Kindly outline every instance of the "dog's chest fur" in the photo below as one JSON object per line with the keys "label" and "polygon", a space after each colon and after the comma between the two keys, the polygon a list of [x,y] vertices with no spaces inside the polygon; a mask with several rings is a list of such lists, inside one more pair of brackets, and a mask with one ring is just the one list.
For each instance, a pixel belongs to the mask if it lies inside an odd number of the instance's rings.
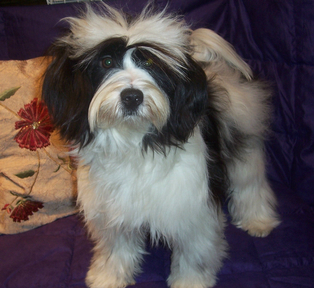
{"label": "dog's chest fur", "polygon": [[[194,134],[184,146],[185,149],[171,148],[166,156],[152,151],[143,152],[139,145],[129,143],[122,149],[123,142],[120,138],[120,146],[114,154],[111,146],[109,154],[104,143],[93,150],[92,157],[89,149],[88,158],[82,151],[82,160],[88,165],[83,165],[79,170],[79,201],[84,207],[85,213],[94,219],[96,213],[103,213],[107,222],[106,225],[128,225],[133,228],[139,228],[143,225],[149,225],[153,231],[163,231],[163,235],[168,231],[180,229],[175,227],[176,219],[184,219],[190,213],[197,213],[196,208],[203,202],[206,206],[208,195],[208,186],[206,168],[206,146],[197,127]],[[92,206],[85,204],[93,202]]]}

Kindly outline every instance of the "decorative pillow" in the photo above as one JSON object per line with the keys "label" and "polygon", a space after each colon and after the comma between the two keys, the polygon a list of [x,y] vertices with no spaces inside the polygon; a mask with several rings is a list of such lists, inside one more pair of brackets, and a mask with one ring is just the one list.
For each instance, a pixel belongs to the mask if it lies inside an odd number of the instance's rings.
{"label": "decorative pillow", "polygon": [[53,130],[53,126],[46,107],[40,99],[41,84],[42,76],[50,60],[41,57],[25,61],[0,61],[0,233],[7,234],[23,232],[51,222],[57,219],[78,212],[75,206],[76,192],[76,173],[72,159],[67,154],[68,149]]}

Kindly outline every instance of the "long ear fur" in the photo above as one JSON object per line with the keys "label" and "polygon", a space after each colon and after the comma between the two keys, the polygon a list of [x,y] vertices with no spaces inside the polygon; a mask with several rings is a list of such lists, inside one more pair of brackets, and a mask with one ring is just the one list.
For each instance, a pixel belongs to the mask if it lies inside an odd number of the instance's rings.
{"label": "long ear fur", "polygon": [[194,51],[193,58],[199,62],[214,63],[220,63],[224,62],[231,67],[241,72],[247,80],[252,80],[252,72],[248,64],[244,62],[241,58],[235,51],[231,44],[226,41],[212,30],[202,28],[192,31],[190,38],[191,44]]}
{"label": "long ear fur", "polygon": [[56,44],[52,49],[50,54],[53,56],[53,60],[45,73],[42,92],[42,97],[48,107],[49,111],[53,117],[55,126],[59,129],[61,137],[75,144],[85,145],[90,142],[93,136],[89,128],[87,115],[90,101],[93,95],[92,86],[86,73],[77,64],[77,60],[73,60],[69,58],[68,48],[65,44],[59,45]]}
{"label": "long ear fur", "polygon": [[175,92],[174,99],[170,104],[171,110],[170,117],[167,128],[177,141],[186,142],[193,132],[195,127],[205,114],[208,100],[207,81],[206,76],[203,70],[195,61],[188,57],[187,56],[188,66],[188,70],[185,79],[180,81],[177,85]]}
{"label": "long ear fur", "polygon": [[156,129],[145,135],[143,142],[145,151],[149,147],[156,151],[166,154],[167,147],[172,146],[182,147],[182,145],[187,141],[194,131],[194,129],[201,121],[206,112],[208,102],[207,81],[206,76],[202,68],[189,56],[187,56],[187,68],[185,77],[177,77],[177,80],[173,83],[175,88],[169,97],[170,110],[171,110],[169,118],[166,125],[163,128],[161,132]]}

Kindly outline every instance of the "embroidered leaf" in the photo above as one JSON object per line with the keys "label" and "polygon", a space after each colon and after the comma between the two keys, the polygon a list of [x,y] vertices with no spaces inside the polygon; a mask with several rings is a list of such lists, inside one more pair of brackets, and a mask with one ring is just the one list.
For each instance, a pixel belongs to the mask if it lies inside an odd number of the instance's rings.
{"label": "embroidered leaf", "polygon": [[[32,197],[28,195],[24,195],[13,191],[10,191],[10,195],[11,194],[14,196],[19,197],[25,200],[29,200],[33,198]],[[22,200],[20,200],[19,199],[17,203],[20,203],[18,202]]]}
{"label": "embroidered leaf", "polygon": [[35,173],[35,171],[31,170],[26,170],[28,171],[21,172],[17,174],[14,175],[22,179],[30,177],[34,175]]}
{"label": "embroidered leaf", "polygon": [[10,89],[9,89],[0,94],[0,101],[3,101],[9,98],[15,94],[16,92],[16,91],[20,89],[20,87],[15,87]]}
{"label": "embroidered leaf", "polygon": [[57,169],[53,171],[54,173],[58,172],[61,166],[62,165],[58,165]]}
{"label": "embroidered leaf", "polygon": [[22,199],[21,199],[17,201],[16,204],[17,206],[26,200]]}
{"label": "embroidered leaf", "polygon": [[71,162],[69,162],[67,167],[68,167],[69,170],[75,170],[75,168],[73,167]]}
{"label": "embroidered leaf", "polygon": [[28,195],[24,195],[13,191],[10,191],[10,194],[14,195],[12,196],[20,197],[24,199],[31,199],[32,197]]}
{"label": "embroidered leaf", "polygon": [[64,164],[66,162],[66,158],[61,157],[58,155],[57,154],[58,159],[62,161]]}
{"label": "embroidered leaf", "polygon": [[21,195],[22,194],[12,191],[10,191],[10,195],[11,194],[14,196],[20,197]]}

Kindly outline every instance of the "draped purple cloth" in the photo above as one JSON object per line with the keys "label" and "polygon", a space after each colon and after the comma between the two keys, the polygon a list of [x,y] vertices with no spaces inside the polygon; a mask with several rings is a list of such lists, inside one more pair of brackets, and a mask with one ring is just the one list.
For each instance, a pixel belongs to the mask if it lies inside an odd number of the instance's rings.
{"label": "draped purple cloth", "polygon": [[[219,274],[218,288],[289,288],[314,287],[314,32],[314,2],[310,0],[184,0],[170,0],[168,9],[183,14],[193,28],[205,27],[214,30],[234,45],[235,49],[251,66],[255,74],[264,78],[271,82],[274,92],[274,118],[272,126],[273,133],[267,143],[268,171],[271,184],[278,198],[278,208],[283,223],[266,238],[253,238],[230,224],[226,227],[226,237],[230,246],[229,256]],[[22,234],[0,236],[0,287],[7,288],[81,288],[86,287],[84,281],[91,257],[92,244],[88,239],[83,225],[79,216],[71,216]],[[60,19],[67,16],[75,15],[80,4],[65,4],[48,6],[0,7],[0,60],[27,59],[43,55],[55,37],[61,33],[65,25]],[[167,288],[166,280],[169,274],[171,252],[162,246],[151,248],[148,242],[147,249],[150,253],[145,258],[143,272],[137,278],[136,288]],[[132,12],[139,12],[146,1],[119,0],[108,2]],[[159,0],[156,4],[163,8],[167,1]]]}

